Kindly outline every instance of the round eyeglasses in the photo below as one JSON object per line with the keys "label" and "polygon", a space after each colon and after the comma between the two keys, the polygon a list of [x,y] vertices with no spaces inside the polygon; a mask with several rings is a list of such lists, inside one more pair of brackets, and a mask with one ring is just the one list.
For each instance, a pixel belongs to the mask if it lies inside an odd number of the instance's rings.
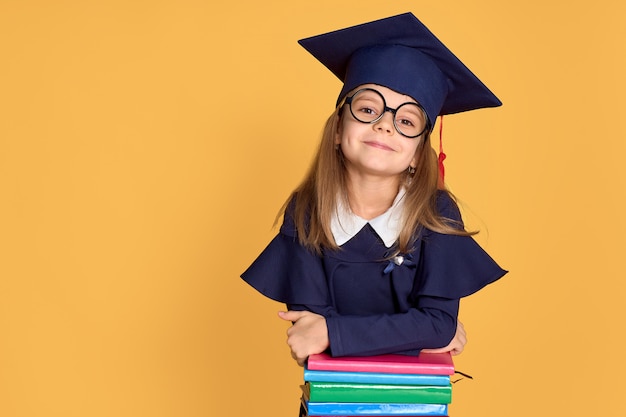
{"label": "round eyeglasses", "polygon": [[416,138],[423,134],[428,128],[428,121],[425,110],[416,102],[407,102],[402,104],[395,109],[387,107],[384,97],[379,91],[371,88],[364,88],[357,91],[351,96],[346,98],[345,103],[349,105],[350,111],[352,115],[357,121],[368,124],[372,124],[377,122],[383,117],[385,112],[389,111],[393,116],[393,124],[398,133],[408,138]]}

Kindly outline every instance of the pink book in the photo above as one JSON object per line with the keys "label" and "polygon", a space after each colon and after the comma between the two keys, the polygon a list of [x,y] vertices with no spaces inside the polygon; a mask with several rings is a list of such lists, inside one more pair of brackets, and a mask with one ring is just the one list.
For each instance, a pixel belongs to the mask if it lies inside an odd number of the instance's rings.
{"label": "pink book", "polygon": [[447,353],[422,353],[418,356],[412,356],[391,354],[365,357],[332,357],[325,353],[310,355],[308,359],[307,368],[311,370],[341,371],[356,372],[370,372],[404,374],[450,375],[454,374],[454,366],[451,354]]}

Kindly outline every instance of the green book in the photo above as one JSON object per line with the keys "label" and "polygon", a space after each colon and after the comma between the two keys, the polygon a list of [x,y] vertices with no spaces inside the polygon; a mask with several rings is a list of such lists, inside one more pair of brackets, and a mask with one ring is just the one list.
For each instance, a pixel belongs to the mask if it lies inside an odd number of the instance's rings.
{"label": "green book", "polygon": [[302,388],[305,394],[311,402],[336,402],[345,403],[349,402],[372,403],[441,404],[447,404],[451,403],[452,388],[450,384],[446,386],[406,385],[368,384],[332,382],[307,382]]}

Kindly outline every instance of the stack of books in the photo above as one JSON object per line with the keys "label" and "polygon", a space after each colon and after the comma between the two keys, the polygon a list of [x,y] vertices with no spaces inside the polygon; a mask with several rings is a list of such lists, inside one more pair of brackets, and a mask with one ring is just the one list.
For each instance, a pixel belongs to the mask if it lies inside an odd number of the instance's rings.
{"label": "stack of books", "polygon": [[450,353],[422,353],[418,356],[392,355],[385,355],[366,357],[343,357],[335,358],[323,353],[310,356],[304,371],[304,379],[301,414],[305,416],[447,416],[452,393],[450,377],[454,372],[454,365]]}

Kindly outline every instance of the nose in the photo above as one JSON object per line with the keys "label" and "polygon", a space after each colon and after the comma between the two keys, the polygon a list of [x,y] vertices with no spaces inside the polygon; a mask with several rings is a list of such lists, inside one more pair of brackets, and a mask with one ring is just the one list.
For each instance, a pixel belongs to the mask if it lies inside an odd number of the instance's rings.
{"label": "nose", "polygon": [[374,128],[376,131],[383,132],[390,134],[393,134],[395,129],[394,126],[394,115],[391,110],[386,109],[382,117],[374,124]]}

